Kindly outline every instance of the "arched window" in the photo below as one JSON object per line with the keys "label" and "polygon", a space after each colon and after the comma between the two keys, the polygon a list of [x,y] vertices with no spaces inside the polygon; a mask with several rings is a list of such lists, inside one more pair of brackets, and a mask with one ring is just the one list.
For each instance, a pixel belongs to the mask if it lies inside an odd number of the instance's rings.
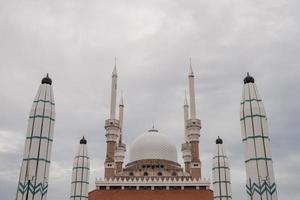
{"label": "arched window", "polygon": [[144,176],[148,176],[148,173],[146,172],[144,172]]}
{"label": "arched window", "polygon": [[162,176],[162,172],[158,172],[157,175],[158,176]]}

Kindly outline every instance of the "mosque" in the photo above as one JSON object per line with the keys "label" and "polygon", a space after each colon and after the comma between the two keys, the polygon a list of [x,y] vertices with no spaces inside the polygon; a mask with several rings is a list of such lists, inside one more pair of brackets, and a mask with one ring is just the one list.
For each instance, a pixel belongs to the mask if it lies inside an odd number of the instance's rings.
{"label": "mosque", "polygon": [[[223,147],[223,141],[220,137],[216,139],[216,150],[212,158],[213,162],[212,169],[213,175],[211,181],[203,178],[201,168],[201,155],[199,151],[200,141],[201,120],[197,117],[194,78],[194,74],[191,64],[188,75],[188,92],[183,105],[183,118],[182,123],[184,127],[183,135],[185,139],[182,141],[181,150],[184,166],[178,163],[177,148],[168,138],[153,127],[136,138],[130,145],[128,152],[128,163],[124,163],[126,147],[123,137],[126,133],[123,129],[123,119],[124,105],[122,96],[117,107],[117,83],[118,77],[116,65],[112,73],[111,99],[110,106],[110,116],[105,123],[106,155],[104,165],[104,177],[96,180],[94,189],[89,191],[89,180],[90,160],[87,147],[88,141],[83,137],[79,143],[79,148],[74,158],[72,173],[70,200],[153,200],[157,199],[168,200],[232,200],[229,162]],[[47,75],[42,81],[30,113],[23,160],[17,189],[16,200],[46,200],[48,188],[49,169],[55,117],[55,106],[52,88],[52,79]],[[240,121],[242,129],[242,142],[244,143],[246,172],[247,176],[246,183],[246,195],[249,200],[277,200],[277,193],[270,151],[270,142],[267,127],[267,120],[263,105],[253,78],[248,73],[244,80],[243,95],[241,103],[241,114]]]}

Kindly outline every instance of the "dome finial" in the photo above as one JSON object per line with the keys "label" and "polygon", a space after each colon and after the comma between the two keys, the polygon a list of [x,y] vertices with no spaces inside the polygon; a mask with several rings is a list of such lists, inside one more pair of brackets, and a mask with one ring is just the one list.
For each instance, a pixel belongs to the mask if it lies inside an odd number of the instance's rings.
{"label": "dome finial", "polygon": [[216,139],[216,144],[223,144],[223,140],[218,136],[217,141]]}
{"label": "dome finial", "polygon": [[250,83],[254,83],[254,78],[251,76],[250,75],[248,71],[247,74],[247,75],[244,79],[244,84]]}
{"label": "dome finial", "polygon": [[152,121],[152,127],[149,131],[148,129],[148,132],[158,132],[157,128],[156,130],[155,128],[154,121]]}
{"label": "dome finial", "polygon": [[83,137],[80,141],[80,144],[87,144],[87,141],[84,136]]}
{"label": "dome finial", "polygon": [[46,77],[43,78],[41,82],[43,84],[47,84],[52,85],[52,81],[51,78],[50,78],[48,73],[47,72]]}

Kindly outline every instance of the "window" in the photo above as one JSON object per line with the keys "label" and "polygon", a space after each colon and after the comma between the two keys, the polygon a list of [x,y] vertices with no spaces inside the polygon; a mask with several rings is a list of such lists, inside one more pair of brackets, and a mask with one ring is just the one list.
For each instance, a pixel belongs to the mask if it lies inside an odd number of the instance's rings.
{"label": "window", "polygon": [[177,173],[176,172],[172,172],[172,176],[177,176]]}
{"label": "window", "polygon": [[162,172],[158,172],[157,175],[158,176],[162,176]]}
{"label": "window", "polygon": [[130,171],[129,176],[134,176],[134,174],[135,173],[131,172]]}
{"label": "window", "polygon": [[148,176],[148,173],[146,172],[144,172],[144,176]]}

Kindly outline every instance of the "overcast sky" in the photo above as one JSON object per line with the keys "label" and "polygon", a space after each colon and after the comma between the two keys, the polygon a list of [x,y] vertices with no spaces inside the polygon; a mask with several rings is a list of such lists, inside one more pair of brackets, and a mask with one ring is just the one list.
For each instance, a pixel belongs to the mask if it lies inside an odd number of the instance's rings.
{"label": "overcast sky", "polygon": [[50,0],[30,1],[0,0],[0,171],[0,200],[15,199],[18,177],[22,158],[29,111],[41,80],[48,71],[53,81],[56,106],[56,120],[52,153],[48,196],[48,200],[69,199],[72,162],[81,137],[86,135],[91,161],[90,191],[95,188],[95,178],[103,177],[103,164],[105,156],[105,139],[104,120],[108,118],[110,97],[111,75],[116,55],[119,78],[118,87],[123,90],[125,106],[124,127],[124,139],[128,147],[133,139],[150,128],[153,121],[162,134],[167,135],[177,146],[179,161],[182,163],[180,145],[184,141],[183,128],[183,109],[184,91],[187,87],[187,76],[189,60],[191,56],[195,74],[197,113],[202,122],[200,149],[204,178],[211,178],[211,168],[216,136],[222,137],[230,160],[233,194],[233,199],[239,200],[246,199],[244,153],[240,132],[239,109],[244,77],[248,70],[254,77],[265,105],[269,122],[271,142],[279,199],[299,200],[300,162],[299,127],[300,97],[299,80],[300,34],[300,0],[192,0],[148,1]]}

